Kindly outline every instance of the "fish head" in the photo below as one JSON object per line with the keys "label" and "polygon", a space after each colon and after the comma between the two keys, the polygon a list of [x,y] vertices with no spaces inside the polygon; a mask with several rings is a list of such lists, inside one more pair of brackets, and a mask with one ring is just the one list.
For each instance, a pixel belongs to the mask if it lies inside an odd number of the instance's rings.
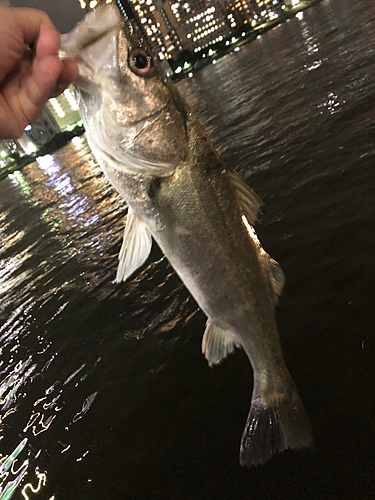
{"label": "fish head", "polygon": [[79,67],[79,77],[75,83],[77,98],[89,141],[94,150],[98,150],[112,158],[128,171],[154,173],[160,175],[169,175],[179,163],[184,161],[188,150],[185,124],[188,111],[183,101],[159,68],[137,28],[128,21],[122,19],[116,6],[110,4],[99,7],[96,11],[90,12],[74,30],[62,37],[62,48],[63,54],[76,60]]}

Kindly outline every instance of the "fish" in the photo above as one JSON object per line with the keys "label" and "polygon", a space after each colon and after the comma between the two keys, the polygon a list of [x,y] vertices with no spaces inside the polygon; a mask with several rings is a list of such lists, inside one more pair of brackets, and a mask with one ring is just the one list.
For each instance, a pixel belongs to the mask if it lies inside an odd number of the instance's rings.
{"label": "fish", "polygon": [[254,229],[262,204],[261,199],[234,171],[226,166],[199,122],[152,56],[140,32],[130,21],[122,19],[117,7],[110,3],[92,11],[69,33],[62,37],[61,54],[76,59],[80,75],[75,84],[78,103],[88,142],[100,166],[111,183],[128,205],[127,219],[116,278],[117,282],[125,281],[143,265],[150,253],[154,239],[208,319],[202,341],[202,351],[210,366],[218,365],[237,348],[243,348],[250,362],[254,374],[250,408],[240,445],[240,464],[249,467],[264,464],[276,454],[288,449],[296,450],[310,447],[313,443],[311,426],[296,386],[285,364],[275,318],[275,310],[285,282],[285,276],[279,265],[263,248]]}

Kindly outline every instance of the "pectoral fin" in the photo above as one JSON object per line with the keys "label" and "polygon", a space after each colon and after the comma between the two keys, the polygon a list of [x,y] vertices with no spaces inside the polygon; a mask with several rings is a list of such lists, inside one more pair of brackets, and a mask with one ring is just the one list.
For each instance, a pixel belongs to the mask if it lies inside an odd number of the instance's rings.
{"label": "pectoral fin", "polygon": [[124,281],[137,269],[145,262],[150,253],[152,245],[152,241],[151,234],[147,227],[134,213],[129,206],[128,214],[123,241],[119,256],[119,266],[117,272],[116,279],[117,283]]}
{"label": "pectoral fin", "polygon": [[227,331],[208,319],[205,332],[202,341],[202,352],[207,360],[210,367],[216,364],[218,364],[230,354],[234,352],[234,348],[241,346],[235,339],[232,333]]}

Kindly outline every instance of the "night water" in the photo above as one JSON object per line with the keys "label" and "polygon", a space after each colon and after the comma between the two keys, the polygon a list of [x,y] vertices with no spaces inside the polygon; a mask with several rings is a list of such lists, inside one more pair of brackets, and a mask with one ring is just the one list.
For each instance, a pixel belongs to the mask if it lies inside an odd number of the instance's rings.
{"label": "night water", "polygon": [[228,166],[236,170],[264,200],[263,214],[256,228],[264,248],[282,267],[288,280],[276,315],[285,358],[308,412],[314,431],[314,449],[298,452],[286,451],[257,469],[241,469],[238,458],[240,441],[250,404],[253,374],[245,354],[240,349],[220,366],[210,370],[200,350],[206,319],[155,244],[146,265],[128,282],[117,285],[114,278],[128,208],[105,179],[83,137],[0,181],[0,471],[1,499],[91,500],[164,499],[375,499],[374,462],[374,406],[375,396],[374,332],[375,219],[374,186],[375,140],[375,3],[371,0],[326,0],[179,83],[178,88],[202,122]]}

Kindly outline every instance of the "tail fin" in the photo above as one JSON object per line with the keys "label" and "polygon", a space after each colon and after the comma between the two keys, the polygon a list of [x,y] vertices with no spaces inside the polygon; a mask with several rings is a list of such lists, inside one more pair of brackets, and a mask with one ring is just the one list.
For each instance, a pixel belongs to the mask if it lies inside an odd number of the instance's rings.
{"label": "tail fin", "polygon": [[312,446],[312,434],[310,424],[296,387],[291,379],[282,392],[274,389],[261,395],[254,388],[251,405],[240,447],[240,461],[241,465],[249,467],[262,464],[270,460],[272,456],[287,449],[299,449]]}

